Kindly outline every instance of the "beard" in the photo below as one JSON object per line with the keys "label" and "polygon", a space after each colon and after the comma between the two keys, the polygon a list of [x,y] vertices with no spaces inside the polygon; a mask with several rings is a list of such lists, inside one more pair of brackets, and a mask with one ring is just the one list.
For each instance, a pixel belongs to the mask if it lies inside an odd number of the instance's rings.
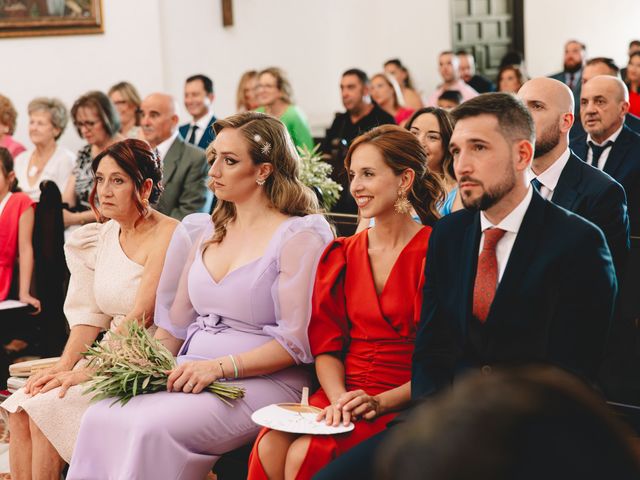
{"label": "beard", "polygon": [[575,73],[579,71],[582,67],[582,63],[580,62],[576,62],[566,63],[565,61],[564,66],[564,71],[570,73]]}
{"label": "beard", "polygon": [[559,144],[561,132],[560,131],[559,123],[557,120],[553,125],[544,131],[536,140],[535,145],[534,158],[538,158],[546,154],[555,148]]}
{"label": "beard", "polygon": [[459,179],[460,184],[466,181],[472,181],[480,185],[484,190],[480,196],[473,198],[463,193],[461,195],[461,199],[464,207],[468,209],[484,211],[490,208],[496,204],[510,192],[512,191],[516,184],[516,175],[510,164],[505,171],[501,182],[491,188],[485,188],[483,183],[471,177],[464,176]]}

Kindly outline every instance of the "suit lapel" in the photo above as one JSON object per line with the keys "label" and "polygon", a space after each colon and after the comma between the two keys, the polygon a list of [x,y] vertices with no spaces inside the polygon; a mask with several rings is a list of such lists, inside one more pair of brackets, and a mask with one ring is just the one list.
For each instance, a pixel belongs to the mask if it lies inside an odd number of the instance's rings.
{"label": "suit lapel", "polygon": [[545,200],[534,190],[531,202],[525,214],[512,249],[503,275],[496,292],[486,323],[492,322],[494,318],[509,318],[509,313],[501,314],[502,307],[510,308],[505,303],[505,299],[512,298],[512,291],[519,286],[531,263],[537,248],[538,242],[543,231],[544,225]]}
{"label": "suit lapel", "polygon": [[169,149],[163,161],[163,184],[166,186],[171,180],[176,170],[178,161],[181,157],[185,147],[184,142],[179,135],[173,143]]}
{"label": "suit lapel", "polygon": [[467,326],[472,316],[473,294],[478,258],[478,252],[481,233],[480,228],[480,214],[476,213],[472,222],[466,228],[462,244],[462,250],[460,276],[461,274],[460,283],[462,290],[462,300],[460,307],[462,310],[460,318],[464,320],[461,326],[462,332],[466,335]]}
{"label": "suit lapel", "polygon": [[574,142],[571,147],[574,154],[582,160],[586,162],[587,158],[587,138],[586,133],[580,137]]}
{"label": "suit lapel", "polygon": [[582,177],[582,171],[580,163],[582,161],[572,153],[571,154],[568,161],[562,171],[552,197],[551,200],[555,204],[572,211],[573,205],[579,193],[576,186],[580,184]]}
{"label": "suit lapel", "polygon": [[619,169],[623,163],[626,154],[631,145],[629,132],[627,132],[629,127],[623,126],[622,130],[612,147],[604,167],[604,171],[615,178]]}

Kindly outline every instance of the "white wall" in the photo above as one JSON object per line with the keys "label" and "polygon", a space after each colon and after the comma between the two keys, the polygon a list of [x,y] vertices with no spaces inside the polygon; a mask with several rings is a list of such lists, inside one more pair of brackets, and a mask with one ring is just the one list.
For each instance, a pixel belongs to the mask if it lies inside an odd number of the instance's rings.
{"label": "white wall", "polygon": [[[289,73],[297,101],[306,112],[315,134],[331,122],[334,113],[342,108],[338,88],[340,73],[355,65],[372,74],[380,70],[385,59],[399,56],[410,68],[419,89],[429,93],[438,82],[436,65],[438,52],[450,48],[450,0],[234,0],[235,25],[228,28],[222,27],[220,2],[216,0],[103,0],[106,33],[100,35],[0,39],[0,56],[3,65],[0,81],[0,92],[12,98],[20,114],[16,138],[29,145],[26,108],[29,100],[38,95],[57,96],[70,106],[79,95],[90,89],[105,90],[117,81],[128,80],[135,84],[143,96],[157,90],[170,92],[181,100],[184,77],[199,72],[211,75],[216,84],[215,112],[219,116],[233,114],[237,81],[243,71],[277,64]],[[640,14],[640,0],[617,0],[605,6],[593,0],[525,0],[525,37],[528,68],[531,75],[547,75],[561,67],[563,43],[572,36],[587,42],[590,55],[609,55],[623,64],[628,41],[640,34],[635,28]],[[77,149],[83,142],[69,126],[61,141],[71,148]]]}
{"label": "white wall", "polygon": [[589,57],[605,56],[613,58],[620,67],[625,66],[627,61],[627,48],[629,41],[640,38],[638,23],[640,16],[640,0],[618,0],[607,2],[596,0],[525,0],[525,42],[528,73],[533,76],[552,74],[562,69],[564,43],[568,40],[575,38],[586,44]]}

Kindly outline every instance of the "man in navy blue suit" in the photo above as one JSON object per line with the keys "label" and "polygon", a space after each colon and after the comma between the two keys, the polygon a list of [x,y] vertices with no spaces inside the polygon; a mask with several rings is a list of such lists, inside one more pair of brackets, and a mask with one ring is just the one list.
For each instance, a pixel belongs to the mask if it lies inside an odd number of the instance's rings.
{"label": "man in navy blue suit", "polygon": [[[412,373],[412,396],[417,402],[449,387],[459,374],[472,368],[490,372],[492,368],[538,362],[557,365],[590,381],[594,380],[601,361],[617,289],[614,266],[605,239],[599,228],[578,216],[543,199],[528,182],[527,173],[534,151],[534,123],[525,106],[513,96],[505,93],[488,93],[467,101],[454,110],[455,127],[450,144],[460,195],[466,209],[445,216],[436,223],[429,242],[421,320],[416,340]],[[320,479],[371,478],[376,446],[387,433],[382,432],[338,458],[315,477]],[[404,428],[401,422],[395,428]]]}
{"label": "man in navy blue suit", "polygon": [[179,127],[180,135],[184,138],[186,142],[199,147],[205,150],[213,140],[215,136],[212,126],[216,119],[211,110],[214,98],[214,90],[213,81],[208,77],[201,74],[190,76],[186,81],[184,95],[184,103],[187,110],[192,117],[192,121]]}
{"label": "man in navy blue suit", "polygon": [[[582,85],[586,84],[593,77],[601,75],[608,75],[620,78],[620,69],[611,58],[605,57],[594,57],[587,61],[582,71]],[[625,117],[625,123],[629,128],[637,133],[640,133],[640,118],[628,112]],[[573,126],[570,133],[570,139],[572,140],[586,134],[579,117],[574,122]],[[574,98],[579,104],[580,97]]]}
{"label": "man in navy blue suit", "polygon": [[623,123],[629,107],[627,87],[619,78],[603,75],[590,79],[583,87],[581,95],[581,120],[586,134],[571,141],[571,149],[583,160],[613,177],[623,186],[626,192],[630,221],[631,236],[640,236],[640,136]]}
{"label": "man in navy blue suit", "polygon": [[605,173],[585,163],[569,149],[569,133],[574,122],[574,98],[568,87],[557,80],[541,77],[526,82],[518,93],[518,97],[524,102],[534,121],[536,132],[535,151],[531,166],[530,177],[542,197],[579,215],[597,225],[603,231],[612,255],[619,281],[629,251],[629,223],[625,192],[621,185]]}

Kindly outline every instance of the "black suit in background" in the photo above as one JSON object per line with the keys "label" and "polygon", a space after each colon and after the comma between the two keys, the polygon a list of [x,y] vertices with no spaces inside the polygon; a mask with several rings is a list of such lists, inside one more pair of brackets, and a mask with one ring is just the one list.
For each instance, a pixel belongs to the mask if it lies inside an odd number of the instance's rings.
{"label": "black suit in background", "polygon": [[492,92],[496,91],[496,85],[492,81],[485,77],[480,75],[476,74],[466,83],[473,88],[479,93],[485,93]]}
{"label": "black suit in background", "polygon": [[[459,373],[482,366],[509,366],[532,362],[552,363],[569,370],[591,381],[595,380],[601,360],[612,314],[617,287],[611,256],[602,232],[584,219],[542,199],[536,191],[522,222],[485,324],[478,322],[472,315],[473,293],[481,235],[479,213],[467,210],[452,213],[437,222],[430,238],[426,267],[422,313],[413,360],[412,383],[412,398],[419,400],[447,388]],[[373,465],[376,450],[387,434],[386,430],[357,446],[330,464],[313,478],[320,480],[352,480],[373,478]],[[401,422],[392,428],[403,428]]]}
{"label": "black suit in background", "polygon": [[[603,170],[621,184],[625,190],[627,197],[627,201],[630,223],[630,232],[632,236],[640,236],[640,136],[625,125],[610,151]],[[570,147],[576,155],[586,161],[588,151],[587,136],[584,135],[571,141]]]}
{"label": "black suit in background", "polygon": [[619,282],[625,266],[629,249],[629,222],[626,197],[623,187],[607,174],[587,164],[572,153],[559,178],[551,199],[553,203],[581,216],[598,226],[603,231],[612,256]]}

